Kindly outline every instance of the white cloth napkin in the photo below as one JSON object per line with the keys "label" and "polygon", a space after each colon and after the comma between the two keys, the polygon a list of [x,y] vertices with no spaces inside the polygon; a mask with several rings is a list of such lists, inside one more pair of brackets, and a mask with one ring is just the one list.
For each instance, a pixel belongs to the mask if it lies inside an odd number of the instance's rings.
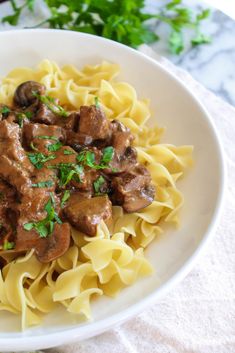
{"label": "white cloth napkin", "polygon": [[[200,98],[211,114],[223,141],[228,169],[228,185],[224,210],[217,231],[209,245],[200,258],[193,271],[174,289],[162,300],[138,316],[118,327],[96,337],[83,341],[47,350],[48,353],[187,353],[235,353],[235,216],[234,212],[235,208],[235,109],[198,84],[189,74],[177,68],[166,59],[157,57],[161,64],[183,80],[190,89]],[[157,56],[152,50],[145,46],[141,49],[150,56]]]}

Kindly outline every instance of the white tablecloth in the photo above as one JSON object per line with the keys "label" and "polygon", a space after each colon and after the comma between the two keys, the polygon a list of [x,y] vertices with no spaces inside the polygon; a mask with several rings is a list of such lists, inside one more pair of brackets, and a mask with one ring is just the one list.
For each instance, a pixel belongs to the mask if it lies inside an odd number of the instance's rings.
{"label": "white tablecloth", "polygon": [[[228,169],[228,185],[225,204],[219,226],[211,242],[200,258],[193,271],[169,294],[162,300],[138,316],[118,327],[94,338],[85,341],[48,350],[51,353],[235,353],[235,109],[212,94],[191,78],[189,74],[175,67],[165,59],[159,58],[162,64],[182,79],[194,92],[200,98],[211,114],[223,141]],[[146,47],[142,49],[152,56],[152,50]]]}

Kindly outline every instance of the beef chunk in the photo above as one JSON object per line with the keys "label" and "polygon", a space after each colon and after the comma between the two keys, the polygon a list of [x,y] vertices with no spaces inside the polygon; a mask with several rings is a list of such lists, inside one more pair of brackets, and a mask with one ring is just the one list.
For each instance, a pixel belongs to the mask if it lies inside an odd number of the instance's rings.
{"label": "beef chunk", "polygon": [[27,107],[34,103],[36,100],[37,102],[37,97],[35,97],[34,92],[38,94],[43,95],[44,94],[46,89],[45,86],[37,82],[33,81],[28,81],[19,85],[16,90],[13,98],[14,104],[18,107]]}
{"label": "beef chunk", "polygon": [[19,129],[18,125],[14,123],[10,123],[5,120],[0,122],[0,174],[1,178],[5,180],[10,184],[16,188],[19,193],[23,193],[31,183],[30,178],[30,174],[34,168],[29,161],[27,156],[24,150],[21,145],[20,140]]}
{"label": "beef chunk", "polygon": [[11,213],[10,211],[11,209],[15,209],[16,198],[16,194],[15,189],[14,189],[8,184],[2,180],[0,178],[0,245],[3,245],[4,241],[8,240],[12,237],[14,229],[16,215]]}
{"label": "beef chunk", "polygon": [[26,146],[30,147],[31,142],[33,141],[35,146],[36,147],[41,151],[45,149],[45,147],[49,144],[54,143],[56,142],[50,139],[41,139],[40,136],[51,136],[58,139],[58,140],[63,141],[64,139],[64,135],[63,130],[61,127],[52,125],[39,124],[33,123],[35,124],[29,123],[28,124],[24,124],[23,129],[23,139]]}
{"label": "beef chunk", "polygon": [[112,205],[110,201],[107,196],[93,197],[95,198],[80,200],[79,198],[77,203],[71,204],[64,208],[64,212],[65,216],[74,227],[78,230],[88,235],[92,236],[96,236],[97,227],[103,219],[107,224],[111,221],[112,215]]}
{"label": "beef chunk", "polygon": [[29,250],[33,248],[35,251],[36,256],[40,262],[44,263],[48,263],[63,255],[68,249],[70,244],[71,234],[70,226],[68,223],[56,224],[53,231],[51,235],[45,238],[40,238],[35,230],[28,231],[24,230],[22,226],[17,227],[17,233],[15,239],[15,246],[14,250],[16,252]]}
{"label": "beef chunk", "polygon": [[109,164],[109,168],[105,169],[105,173],[110,174],[118,174],[126,172],[134,167],[137,163],[137,152],[135,148],[130,146],[134,138],[129,129],[129,128],[125,127],[122,123],[114,119],[111,123],[111,130],[112,132],[109,144],[113,146],[115,151],[114,156],[112,160]]}
{"label": "beef chunk", "polygon": [[108,137],[110,133],[110,124],[108,120],[106,118],[102,110],[94,105],[90,105],[92,106],[81,106],[80,109],[79,132],[90,136],[95,140],[108,138]]}
{"label": "beef chunk", "polygon": [[32,119],[32,121],[39,123],[50,125],[55,125],[60,117],[47,107],[47,105],[41,102],[39,102],[36,107],[36,109]]}
{"label": "beef chunk", "polygon": [[134,139],[133,135],[131,134],[130,129],[126,127],[120,122],[114,119],[111,123],[112,136],[111,140],[111,144],[115,149],[116,152],[118,156],[122,156],[125,152],[126,150],[131,144]]}
{"label": "beef chunk", "polygon": [[119,176],[113,178],[111,185],[113,191],[112,198],[112,202],[117,205],[121,205],[126,212],[130,213],[135,212],[147,206],[153,202],[155,193],[155,189],[151,184],[151,177],[147,169],[143,165],[138,165],[132,170]]}
{"label": "beef chunk", "polygon": [[78,128],[78,125],[80,116],[78,112],[74,111],[75,112],[72,112],[65,118],[58,117],[56,124],[62,127],[66,130],[70,130],[76,132],[77,132]]}
{"label": "beef chunk", "polygon": [[93,140],[92,137],[79,132],[75,132],[71,130],[65,130],[65,134],[66,144],[70,146],[75,150],[79,152],[82,149],[86,146],[92,145],[91,144]]}
{"label": "beef chunk", "polygon": [[20,166],[24,168],[25,170],[30,171],[32,170],[32,167],[24,150],[21,144],[20,137],[20,130],[18,125],[14,123],[10,123],[6,120],[0,122],[0,156],[5,156],[14,161]]}

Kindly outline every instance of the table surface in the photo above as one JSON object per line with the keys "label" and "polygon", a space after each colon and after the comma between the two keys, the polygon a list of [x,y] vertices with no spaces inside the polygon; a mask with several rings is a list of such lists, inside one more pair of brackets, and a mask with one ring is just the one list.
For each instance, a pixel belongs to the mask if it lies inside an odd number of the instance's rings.
{"label": "table surface", "polygon": [[[213,40],[211,44],[192,48],[190,45],[189,34],[189,30],[185,30],[186,44],[186,49],[182,56],[174,56],[170,54],[167,48],[167,42],[168,28],[164,24],[157,27],[156,30],[161,36],[163,40],[152,45],[151,46],[157,53],[168,58],[175,64],[181,67],[190,73],[196,80],[231,104],[235,106],[235,72],[234,68],[235,54],[235,21],[230,18],[219,11],[212,9],[212,14],[210,19],[204,21],[202,28],[204,33],[212,36]],[[20,27],[37,23],[45,17],[45,11],[40,4],[40,0],[36,10],[37,16],[32,17],[27,12],[21,22]],[[10,7],[9,2],[0,3],[0,18],[5,15],[10,13]],[[153,10],[160,3],[153,0],[147,0],[149,10]],[[190,0],[190,6],[196,7],[200,7],[203,1],[199,0]],[[12,29],[16,28],[8,25],[0,23],[0,30]]]}

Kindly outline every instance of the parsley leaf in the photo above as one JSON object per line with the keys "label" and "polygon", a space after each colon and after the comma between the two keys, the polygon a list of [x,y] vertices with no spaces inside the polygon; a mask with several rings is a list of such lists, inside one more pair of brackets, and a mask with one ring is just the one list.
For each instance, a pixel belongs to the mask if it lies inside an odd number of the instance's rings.
{"label": "parsley leaf", "polygon": [[63,207],[70,197],[70,191],[69,190],[65,190],[65,191],[62,197],[61,202],[61,207]]}
{"label": "parsley leaf", "polygon": [[54,113],[63,117],[67,117],[69,114],[69,113],[65,111],[65,109],[58,104],[57,104],[55,99],[52,97],[44,95],[41,95],[36,92],[33,92],[33,95],[39,99],[40,101],[46,105],[48,109],[49,109]]}
{"label": "parsley leaf", "polygon": [[3,249],[6,250],[10,250],[14,248],[15,247],[15,243],[13,242],[4,241],[3,245]]}
{"label": "parsley leaf", "polygon": [[53,144],[48,145],[47,147],[48,151],[52,152],[57,151],[64,145],[59,141]]}
{"label": "parsley leaf", "polygon": [[58,170],[59,186],[61,187],[65,186],[72,180],[74,180],[80,183],[84,174],[83,171],[83,167],[74,163],[59,163],[59,164],[52,166],[48,166],[48,168],[56,169]]}
{"label": "parsley leaf", "polygon": [[114,156],[114,148],[112,146],[108,146],[103,149],[103,155],[101,161],[101,165],[109,166],[107,165],[110,163]]}
{"label": "parsley leaf", "polygon": [[32,152],[28,153],[28,157],[30,161],[35,167],[35,168],[40,169],[43,167],[44,163],[48,161],[56,158],[56,156],[54,154],[46,155],[40,152],[30,153]]}
{"label": "parsley leaf", "polygon": [[95,159],[95,153],[91,151],[82,151],[78,154],[76,158],[78,162],[90,167],[90,168],[97,169],[104,169],[109,167],[109,163],[110,163],[114,156],[114,148],[111,146],[107,146],[109,147],[105,147],[102,152],[103,154],[101,159],[100,164],[96,164]]}
{"label": "parsley leaf", "polygon": [[49,180],[47,181],[45,181],[32,184],[32,187],[37,188],[52,187],[54,185],[53,181]]}
{"label": "parsley leaf", "polygon": [[96,95],[94,99],[95,100],[95,104],[96,108],[99,108],[100,107],[99,100],[99,99]]}
{"label": "parsley leaf", "polygon": [[43,135],[39,135],[34,137],[37,137],[35,138],[44,139],[48,139],[58,141],[58,138],[54,136]]}
{"label": "parsley leaf", "polygon": [[211,38],[208,36],[203,35],[205,34],[199,33],[198,33],[196,37],[194,37],[191,41],[192,45],[195,46],[203,44],[206,44],[211,42]]}
{"label": "parsley leaf", "polygon": [[104,185],[105,181],[104,177],[103,176],[99,176],[94,182],[93,184],[95,192],[98,195],[103,194],[102,191],[102,186]]}
{"label": "parsley leaf", "polygon": [[[156,25],[163,22],[170,27],[170,36],[168,41],[171,52],[178,54],[183,50],[183,29],[189,27],[198,34],[200,22],[206,19],[210,13],[209,9],[204,9],[200,12],[191,10],[193,9],[184,5],[182,0],[169,0],[165,3],[154,13],[146,13],[145,10],[147,0],[82,0],[78,1],[74,0],[43,0],[50,12],[49,17],[44,21],[38,24],[37,27],[47,24],[51,28],[61,29],[89,33],[111,39],[132,47],[136,48],[144,43],[148,44],[159,40],[157,33],[158,27],[154,25],[153,20]],[[16,5],[15,0],[11,0],[13,14],[2,19],[3,22],[7,22],[13,25],[17,25],[23,8],[28,7],[31,11],[35,0],[25,0],[20,7]],[[54,112],[65,117],[63,107],[61,111],[51,100],[51,97],[42,96],[45,104]],[[208,42],[204,40],[194,40],[197,45]],[[148,23],[150,19],[153,23]]]}
{"label": "parsley leaf", "polygon": [[64,149],[63,153],[65,154],[63,155],[72,155],[76,153],[72,151],[67,149]]}
{"label": "parsley leaf", "polygon": [[29,222],[24,224],[23,228],[28,231],[35,229],[41,238],[45,238],[53,232],[55,223],[62,224],[62,222],[58,216],[55,210],[55,202],[54,197],[52,193],[50,193],[50,198],[46,204],[44,208],[44,209],[47,213],[47,214],[46,218],[40,221],[36,222]]}
{"label": "parsley leaf", "polygon": [[7,114],[11,112],[10,108],[6,106],[2,106],[4,107],[0,108],[0,113],[3,114]]}

